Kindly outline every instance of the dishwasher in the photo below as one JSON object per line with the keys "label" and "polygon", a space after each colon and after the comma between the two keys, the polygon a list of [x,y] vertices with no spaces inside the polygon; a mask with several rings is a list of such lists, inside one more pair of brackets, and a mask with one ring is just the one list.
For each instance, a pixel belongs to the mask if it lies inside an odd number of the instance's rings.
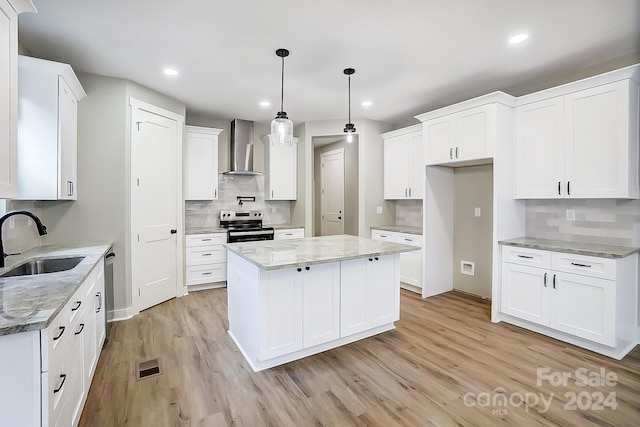
{"label": "dishwasher", "polygon": [[113,251],[113,247],[108,249],[104,258],[104,266],[105,288],[105,307],[107,311],[105,318],[106,325],[105,326],[106,335],[105,336],[105,340],[108,340],[109,336],[110,328],[110,324],[108,321],[108,313],[113,311],[113,296],[114,292],[113,285],[113,267],[116,255]]}

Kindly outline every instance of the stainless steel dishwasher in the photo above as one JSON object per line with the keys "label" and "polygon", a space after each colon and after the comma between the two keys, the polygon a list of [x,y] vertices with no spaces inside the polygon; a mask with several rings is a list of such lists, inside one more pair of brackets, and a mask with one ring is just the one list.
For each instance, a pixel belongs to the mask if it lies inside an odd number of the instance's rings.
{"label": "stainless steel dishwasher", "polygon": [[114,292],[113,287],[113,267],[116,255],[113,251],[113,247],[108,249],[104,258],[104,266],[105,288],[105,307],[107,311],[105,315],[105,321],[106,323],[105,328],[106,332],[105,339],[109,339],[110,325],[107,318],[110,311],[113,311],[113,296]]}

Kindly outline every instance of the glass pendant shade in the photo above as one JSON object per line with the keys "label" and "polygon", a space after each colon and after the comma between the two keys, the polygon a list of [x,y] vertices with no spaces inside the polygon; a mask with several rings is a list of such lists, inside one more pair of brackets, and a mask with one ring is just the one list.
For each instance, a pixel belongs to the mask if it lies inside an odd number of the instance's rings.
{"label": "glass pendant shade", "polygon": [[287,117],[286,113],[279,112],[278,114],[271,123],[271,135],[275,142],[283,144],[288,144],[290,145],[294,143],[293,132],[293,122]]}

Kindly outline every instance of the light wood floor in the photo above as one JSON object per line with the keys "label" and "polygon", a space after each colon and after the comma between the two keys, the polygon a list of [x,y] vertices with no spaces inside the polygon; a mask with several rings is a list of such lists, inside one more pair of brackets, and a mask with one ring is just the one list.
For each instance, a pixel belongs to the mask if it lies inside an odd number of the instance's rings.
{"label": "light wood floor", "polygon": [[[132,319],[113,324],[110,339],[103,351],[79,426],[309,426],[393,426],[460,425],[479,426],[594,425],[640,426],[640,346],[620,362],[514,326],[490,323],[490,303],[461,293],[451,292],[424,300],[411,292],[401,291],[401,315],[396,330],[259,373],[253,373],[227,334],[226,288],[196,292],[149,309]],[[567,410],[564,405],[572,403],[564,393],[583,393],[582,405],[614,391],[617,402],[616,410]],[[584,367],[589,373],[603,371],[617,375],[616,386],[575,386],[575,371]],[[566,386],[537,385],[537,368],[545,368],[553,372],[570,372],[573,377]],[[137,362],[159,357],[163,374],[136,381]],[[547,412],[541,400],[534,407],[533,395],[552,401]],[[511,405],[497,406],[499,399],[511,398]],[[529,398],[532,406],[520,405],[520,396]],[[489,397],[491,402],[498,393],[495,406],[482,399]]]}

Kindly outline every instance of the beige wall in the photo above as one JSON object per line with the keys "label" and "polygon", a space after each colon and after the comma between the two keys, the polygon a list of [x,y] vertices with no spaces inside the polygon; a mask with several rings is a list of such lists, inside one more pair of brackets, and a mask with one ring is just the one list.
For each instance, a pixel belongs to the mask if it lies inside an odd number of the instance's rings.
{"label": "beige wall", "polygon": [[344,177],[344,226],[345,234],[358,235],[358,139],[356,134],[353,143],[348,144],[345,140],[315,148],[314,153],[314,195],[315,199],[314,204],[315,215],[314,224],[315,235],[321,235],[321,202],[319,197],[321,189],[321,170],[320,155],[329,151],[344,148],[344,166],[345,170]]}
{"label": "beige wall", "polygon": [[[492,277],[492,260],[493,176],[493,165],[483,165],[479,166],[456,168],[454,175],[454,248],[453,271],[453,288],[491,299]],[[475,276],[463,275],[460,270],[461,260],[475,262]],[[476,218],[473,210],[478,206],[481,210],[481,216]]]}

